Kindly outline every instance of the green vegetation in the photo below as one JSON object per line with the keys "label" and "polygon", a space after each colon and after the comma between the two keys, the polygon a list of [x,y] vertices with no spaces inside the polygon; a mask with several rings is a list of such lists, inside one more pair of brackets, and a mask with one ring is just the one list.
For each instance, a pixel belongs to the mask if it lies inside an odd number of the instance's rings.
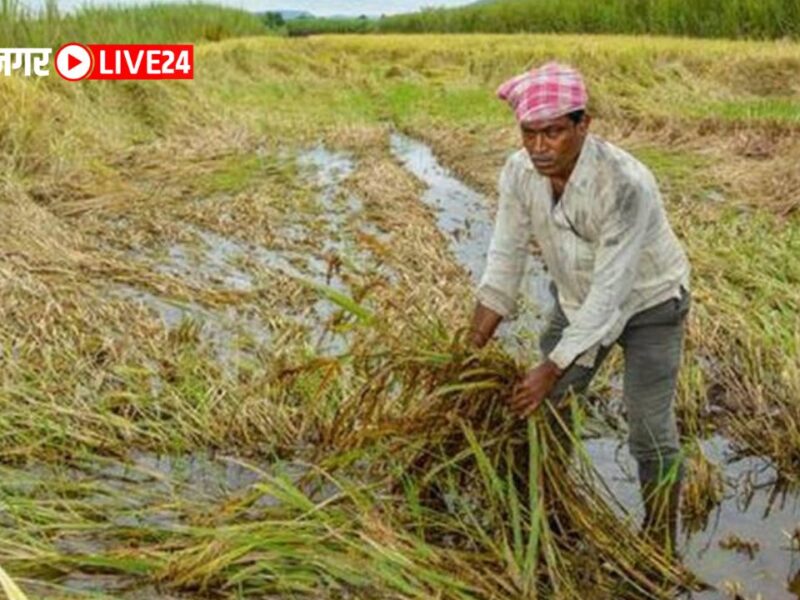
{"label": "green vegetation", "polygon": [[55,0],[48,1],[42,11],[37,13],[27,10],[16,0],[1,0],[0,5],[0,45],[7,47],[41,46],[56,47],[66,42],[79,41],[83,43],[188,43],[206,41],[217,41],[228,38],[264,34],[269,31],[263,21],[249,12],[206,3],[191,3],[183,5],[153,3],[145,6],[117,7],[83,7],[67,15],[60,14]]}
{"label": "green vegetation", "polygon": [[800,122],[800,102],[794,99],[784,98],[774,98],[772,99],[760,99],[720,102],[698,107],[698,112],[706,115],[715,114],[727,119],[736,120],[748,119],[759,120],[769,119],[790,122]]}
{"label": "green vegetation", "polygon": [[800,4],[794,0],[705,0],[693,2],[677,2],[670,0],[633,1],[625,0],[607,0],[600,2],[588,0],[497,0],[458,8],[428,8],[416,13],[389,16],[367,23],[350,20],[307,19],[301,24],[290,23],[289,31],[301,31],[306,34],[317,33],[399,32],[408,33],[515,33],[528,32],[551,33],[603,33],[648,34],[718,38],[740,38],[769,39],[800,36]]}
{"label": "green vegetation", "polygon": [[376,21],[365,17],[347,18],[314,18],[307,17],[289,20],[286,24],[286,29],[289,36],[303,36],[315,34],[367,33],[376,32]]}

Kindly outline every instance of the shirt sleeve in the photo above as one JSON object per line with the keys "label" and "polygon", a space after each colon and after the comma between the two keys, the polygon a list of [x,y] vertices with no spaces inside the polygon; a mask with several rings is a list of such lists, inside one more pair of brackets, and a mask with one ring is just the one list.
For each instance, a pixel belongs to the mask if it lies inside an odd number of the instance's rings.
{"label": "shirt sleeve", "polygon": [[515,180],[513,159],[509,157],[500,175],[498,187],[499,195],[499,204],[492,237],[489,245],[486,267],[478,287],[477,296],[479,302],[504,317],[512,313],[516,306],[521,280],[528,256],[528,245],[531,237],[530,216],[519,195]]}
{"label": "shirt sleeve", "polygon": [[560,340],[548,357],[561,369],[565,369],[580,355],[600,342],[621,318],[621,308],[631,291],[637,271],[651,213],[654,206],[653,191],[642,181],[621,186],[605,212],[598,239],[590,290],[585,300],[563,332]]}

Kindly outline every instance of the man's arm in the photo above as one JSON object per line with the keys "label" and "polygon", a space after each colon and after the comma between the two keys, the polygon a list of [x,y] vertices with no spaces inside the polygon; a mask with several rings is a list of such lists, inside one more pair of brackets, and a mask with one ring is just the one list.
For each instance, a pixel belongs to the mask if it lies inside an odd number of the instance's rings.
{"label": "man's arm", "polygon": [[491,338],[503,317],[498,313],[480,303],[478,303],[474,311],[470,329],[469,340],[472,346],[479,349],[483,347]]}
{"label": "man's arm", "polygon": [[506,163],[500,175],[498,187],[499,193],[499,204],[492,237],[488,249],[486,266],[477,291],[478,304],[473,315],[470,337],[476,347],[482,347],[491,338],[500,321],[514,311],[521,280],[528,256],[528,245],[532,234],[528,209],[520,197],[517,187],[516,166],[512,156]]}

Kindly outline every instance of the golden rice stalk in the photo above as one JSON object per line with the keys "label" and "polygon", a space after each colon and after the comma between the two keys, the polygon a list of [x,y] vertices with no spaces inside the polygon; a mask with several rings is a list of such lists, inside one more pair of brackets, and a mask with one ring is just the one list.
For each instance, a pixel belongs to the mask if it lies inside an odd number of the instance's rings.
{"label": "golden rice stalk", "polygon": [[28,600],[26,596],[17,585],[5,571],[1,566],[0,569],[0,588],[1,586],[7,600]]}

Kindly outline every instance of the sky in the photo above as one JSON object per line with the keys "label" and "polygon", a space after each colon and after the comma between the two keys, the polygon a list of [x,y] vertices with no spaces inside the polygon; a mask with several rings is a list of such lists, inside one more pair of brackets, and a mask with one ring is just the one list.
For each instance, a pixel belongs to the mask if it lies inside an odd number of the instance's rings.
{"label": "sky", "polygon": [[[260,12],[272,10],[304,10],[319,16],[342,15],[350,15],[357,16],[363,14],[371,15],[392,14],[415,11],[427,6],[445,6],[450,7],[468,4],[472,0],[204,0],[206,1]],[[87,0],[58,0],[59,8],[66,12],[82,5],[87,4]],[[148,4],[152,0],[125,0],[124,2],[99,0],[91,0],[91,4]],[[22,4],[35,8],[39,6],[40,0],[22,0]]]}

